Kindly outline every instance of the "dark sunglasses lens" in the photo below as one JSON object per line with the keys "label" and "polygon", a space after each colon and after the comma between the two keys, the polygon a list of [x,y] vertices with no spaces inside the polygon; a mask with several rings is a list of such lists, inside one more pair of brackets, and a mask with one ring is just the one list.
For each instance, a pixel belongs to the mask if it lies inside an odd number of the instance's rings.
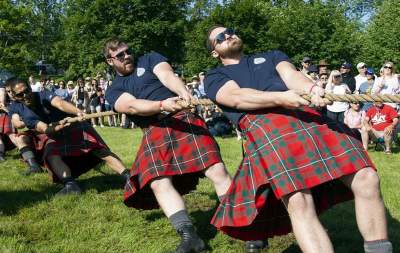
{"label": "dark sunglasses lens", "polygon": [[225,30],[225,34],[230,35],[234,35],[235,33],[234,29],[230,28],[228,28]]}
{"label": "dark sunglasses lens", "polygon": [[385,66],[384,68],[388,69],[392,69],[392,67],[390,66]]}
{"label": "dark sunglasses lens", "polygon": [[215,38],[216,42],[219,43],[223,42],[225,39],[225,33],[219,33]]}
{"label": "dark sunglasses lens", "polygon": [[129,48],[125,51],[127,55],[132,55],[132,49]]}

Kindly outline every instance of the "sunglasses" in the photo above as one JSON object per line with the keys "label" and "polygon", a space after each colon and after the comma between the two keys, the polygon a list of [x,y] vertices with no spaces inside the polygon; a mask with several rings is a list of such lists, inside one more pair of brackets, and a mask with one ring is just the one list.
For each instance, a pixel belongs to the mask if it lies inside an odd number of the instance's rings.
{"label": "sunglasses", "polygon": [[366,68],[365,64],[364,66],[360,67],[360,69],[365,69]]}
{"label": "sunglasses", "polygon": [[128,56],[132,55],[133,52],[132,51],[130,48],[127,49],[119,53],[113,57],[109,57],[112,58],[114,58],[121,62],[123,62],[125,58],[125,55],[129,55]]}
{"label": "sunglasses", "polygon": [[[227,28],[226,30],[216,35],[215,39],[214,39],[216,42],[216,44],[219,44],[225,41],[226,40],[226,36],[225,35],[233,36],[235,33],[234,29],[230,28]],[[215,46],[214,47],[215,49]]]}
{"label": "sunglasses", "polygon": [[23,99],[28,93],[29,95],[29,91],[30,90],[27,89],[23,90],[24,91],[18,93],[12,92],[14,97],[19,99]]}
{"label": "sunglasses", "polygon": [[335,75],[335,76],[332,77],[334,78],[341,78],[343,76],[339,75]]}
{"label": "sunglasses", "polygon": [[392,69],[392,67],[390,66],[384,66],[385,69]]}

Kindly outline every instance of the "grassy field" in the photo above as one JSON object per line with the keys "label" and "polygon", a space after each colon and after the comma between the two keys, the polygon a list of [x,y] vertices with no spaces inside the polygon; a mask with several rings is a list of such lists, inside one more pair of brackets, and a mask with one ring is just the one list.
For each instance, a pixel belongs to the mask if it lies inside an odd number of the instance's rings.
{"label": "grassy field", "polygon": [[[78,181],[85,193],[80,196],[54,197],[54,195],[61,187],[50,183],[46,174],[24,177],[19,174],[26,168],[15,150],[7,154],[7,161],[0,165],[0,253],[19,252],[23,253],[36,252],[50,253],[71,252],[77,253],[128,252],[172,252],[180,239],[160,210],[141,211],[126,207],[122,202],[122,193],[123,181],[110,170],[103,166],[80,177]],[[206,241],[210,252],[244,252],[243,243],[218,232],[209,223],[217,202],[211,183],[204,178],[195,191],[185,196],[189,212],[202,238]],[[397,150],[396,154],[386,155],[381,152],[371,151],[371,155],[379,170],[383,195],[386,203],[389,225],[389,233],[396,253],[400,247],[400,195],[399,191],[400,173],[400,155]],[[320,216],[334,244],[336,252],[363,252],[362,241],[355,222],[353,201],[337,206]],[[98,130],[114,152],[118,154],[128,167],[132,163],[141,138],[141,130],[128,130],[112,128]],[[241,159],[241,144],[234,138],[218,139],[224,160],[232,175]],[[270,239],[270,249],[264,252],[280,252],[291,253],[300,252],[293,235],[288,235]]]}

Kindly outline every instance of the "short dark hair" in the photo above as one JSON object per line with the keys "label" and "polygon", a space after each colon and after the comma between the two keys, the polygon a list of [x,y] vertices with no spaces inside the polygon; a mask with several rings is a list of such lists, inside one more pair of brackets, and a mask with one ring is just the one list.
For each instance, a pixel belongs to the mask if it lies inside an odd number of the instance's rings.
{"label": "short dark hair", "polygon": [[108,40],[105,44],[105,45],[103,49],[103,53],[106,59],[110,58],[111,56],[109,51],[111,50],[114,51],[116,50],[123,45],[127,45],[126,43],[121,40],[117,38],[115,38]]}
{"label": "short dark hair", "polygon": [[217,28],[221,27],[225,27],[224,26],[219,24],[216,24],[214,25],[209,28],[208,28],[207,32],[206,45],[208,51],[211,52],[212,52],[214,48],[213,45],[213,41],[209,38],[212,31]]}
{"label": "short dark hair", "polygon": [[31,89],[30,85],[27,84],[26,80],[15,77],[13,77],[11,78],[7,80],[6,79],[5,86],[11,88],[9,89],[14,90],[15,86],[18,84],[24,84],[29,90]]}

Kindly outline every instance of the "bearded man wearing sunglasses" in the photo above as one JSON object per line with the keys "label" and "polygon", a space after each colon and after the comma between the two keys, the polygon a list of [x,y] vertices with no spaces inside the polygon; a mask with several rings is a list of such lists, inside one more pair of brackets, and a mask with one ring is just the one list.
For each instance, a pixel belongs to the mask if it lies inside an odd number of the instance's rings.
{"label": "bearded man wearing sunglasses", "polygon": [[58,193],[58,195],[74,194],[80,194],[81,190],[74,178],[75,178],[93,168],[98,164],[105,161],[108,166],[121,175],[127,180],[129,173],[118,157],[111,151],[99,135],[87,121],[73,123],[70,125],[66,123],[65,119],[73,115],[82,116],[81,110],[47,90],[36,92],[32,92],[29,85],[23,80],[16,78],[10,78],[6,83],[14,100],[9,104],[8,108],[9,114],[14,122],[18,123],[19,127],[26,127],[31,130],[29,135],[32,139],[37,153],[43,158],[43,162],[54,182],[61,182],[64,186]]}
{"label": "bearded man wearing sunglasses", "polygon": [[364,252],[392,252],[392,247],[388,239],[385,209],[380,193],[379,178],[373,164],[364,149],[360,140],[356,138],[350,130],[341,124],[323,119],[319,112],[309,107],[309,103],[298,94],[308,94],[312,96],[311,103],[316,106],[324,106],[324,90],[309,80],[291,64],[288,56],[279,51],[272,51],[243,56],[243,44],[240,38],[230,30],[222,26],[210,27],[207,37],[207,46],[212,57],[219,59],[223,65],[207,72],[205,83],[206,94],[220,106],[230,120],[236,123],[246,140],[243,161],[224,200],[218,208],[212,222],[219,229],[236,238],[247,240],[255,240],[289,233],[292,229],[302,251],[307,252],[333,252],[333,246],[317,215],[335,204],[354,198],[358,227],[364,239]]}
{"label": "bearded man wearing sunglasses", "polygon": [[182,195],[196,188],[199,178],[205,175],[213,182],[218,197],[222,200],[230,185],[231,179],[223,164],[217,143],[209,132],[203,119],[187,110],[177,103],[179,97],[189,103],[192,98],[181,79],[174,74],[173,70],[165,57],[155,52],[138,57],[134,63],[134,57],[127,44],[119,40],[111,40],[104,46],[104,55],[108,64],[113,67],[117,75],[112,85],[106,90],[106,98],[116,111],[127,114],[143,131],[143,138],[134,163],[131,170],[131,177],[125,188],[125,197],[124,201],[127,206],[142,209],[151,209],[160,207],[168,218],[177,232],[181,237],[181,242],[176,249],[177,253],[200,252],[205,249],[205,244],[196,232],[186,210]]}

